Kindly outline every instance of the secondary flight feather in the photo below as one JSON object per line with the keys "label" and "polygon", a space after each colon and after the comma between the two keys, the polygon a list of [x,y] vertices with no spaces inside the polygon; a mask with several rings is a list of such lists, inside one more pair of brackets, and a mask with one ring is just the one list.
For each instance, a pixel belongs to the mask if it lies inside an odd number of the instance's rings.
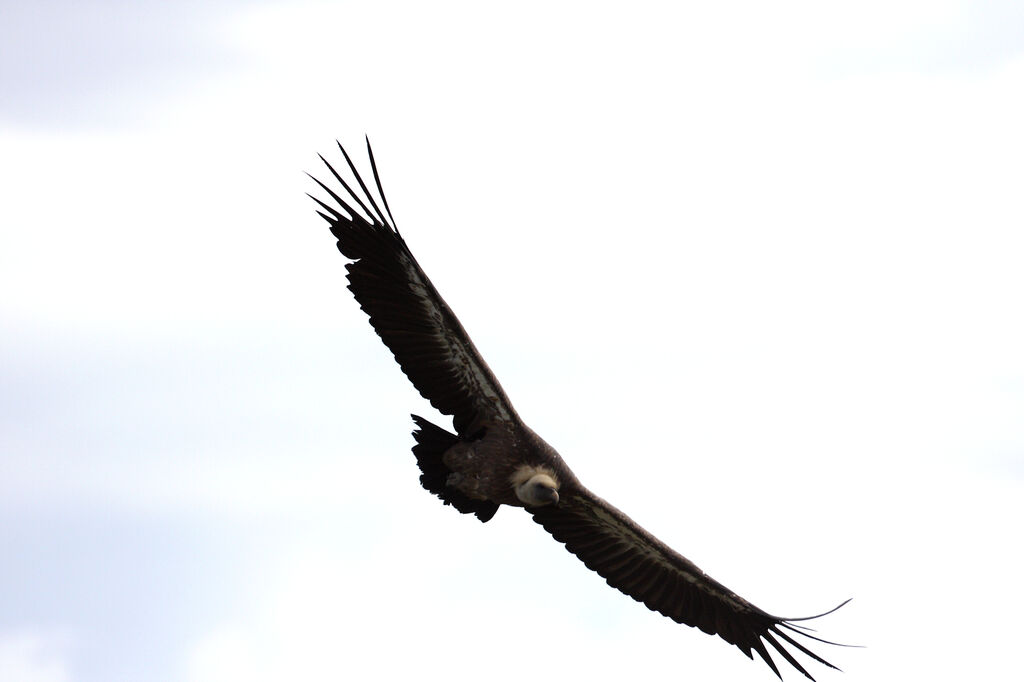
{"label": "secondary flight feather", "polygon": [[380,204],[376,200],[343,147],[338,145],[356,188],[321,155],[333,179],[330,185],[313,177],[334,204],[312,196],[348,262],[348,287],[412,384],[439,412],[453,417],[454,434],[415,415],[414,448],[423,487],[460,511],[487,522],[502,505],[524,508],[543,528],[611,586],[673,620],[721,637],[752,659],[754,652],[781,678],[773,652],[807,677],[814,679],[793,654],[798,652],[831,669],[836,667],[809,648],[807,639],[832,644],[815,636],[797,622],[820,617],[782,618],[769,614],[706,575],[701,569],[643,529],[625,514],[584,487],[554,449],[522,422],[504,391],[455,315],[438,293],[397,230],[381,185],[372,151],[367,140],[367,150]]}

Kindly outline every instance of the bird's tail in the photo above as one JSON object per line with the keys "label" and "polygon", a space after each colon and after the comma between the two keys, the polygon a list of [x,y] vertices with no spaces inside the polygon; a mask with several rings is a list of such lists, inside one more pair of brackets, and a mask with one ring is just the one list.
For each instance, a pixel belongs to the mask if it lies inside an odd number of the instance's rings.
{"label": "bird's tail", "polygon": [[412,449],[421,472],[420,481],[424,488],[437,496],[447,505],[451,505],[464,514],[473,513],[483,522],[490,520],[496,512],[499,505],[489,501],[472,499],[448,484],[448,477],[452,473],[443,462],[443,454],[459,440],[457,436],[416,415],[411,415],[418,428],[413,434],[417,444]]}

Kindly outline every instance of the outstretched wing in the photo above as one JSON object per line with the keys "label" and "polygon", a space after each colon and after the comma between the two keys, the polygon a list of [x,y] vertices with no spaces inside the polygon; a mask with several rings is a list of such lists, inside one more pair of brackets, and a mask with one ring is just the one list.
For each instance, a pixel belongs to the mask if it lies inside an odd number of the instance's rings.
{"label": "outstretched wing", "polygon": [[313,177],[338,205],[332,206],[311,195],[323,210],[317,212],[328,222],[342,255],[355,261],[347,265],[349,287],[377,333],[392,352],[403,371],[424,398],[442,413],[453,416],[455,429],[461,435],[472,435],[482,421],[517,419],[503,390],[456,317],[426,276],[397,230],[382,189],[368,139],[367,147],[376,186],[388,217],[384,216],[344,148],[338,145],[361,193],[354,190],[325,158],[320,156],[341,188],[337,191]]}
{"label": "outstretched wing", "polygon": [[737,647],[750,658],[755,651],[781,679],[780,672],[764,643],[769,645],[794,667],[810,679],[814,679],[794,657],[786,644],[830,668],[836,668],[793,637],[799,635],[830,644],[835,644],[809,634],[805,628],[793,622],[810,618],[786,619],[768,614],[706,575],[701,569],[647,532],[622,512],[583,488],[562,498],[557,505],[527,508],[537,522],[590,568],[605,578],[608,584],[650,608],[680,623],[695,627],[709,634],[716,634]]}

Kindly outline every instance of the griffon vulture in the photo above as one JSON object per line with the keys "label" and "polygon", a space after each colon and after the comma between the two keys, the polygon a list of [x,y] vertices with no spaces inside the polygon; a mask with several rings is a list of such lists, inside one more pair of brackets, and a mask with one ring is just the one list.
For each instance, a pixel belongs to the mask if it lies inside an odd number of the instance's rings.
{"label": "griffon vulture", "polygon": [[314,197],[347,263],[349,287],[372,325],[417,390],[440,412],[453,418],[454,434],[415,415],[414,454],[421,471],[421,486],[458,510],[488,522],[502,504],[525,509],[543,528],[611,586],[670,619],[720,637],[751,658],[755,651],[781,679],[781,674],[769,652],[768,645],[797,670],[814,680],[789,649],[796,649],[820,664],[836,668],[796,638],[803,637],[832,644],[809,633],[807,628],[795,622],[810,618],[779,618],[764,611],[705,574],[701,569],[650,534],[619,510],[584,487],[556,451],[524,423],[454,313],[438,293],[397,230],[382,188],[368,140],[368,154],[383,212],[344,149],[338,145],[360,191],[356,191],[328,161],[320,157],[341,188],[336,190],[313,178],[337,205],[333,206]]}

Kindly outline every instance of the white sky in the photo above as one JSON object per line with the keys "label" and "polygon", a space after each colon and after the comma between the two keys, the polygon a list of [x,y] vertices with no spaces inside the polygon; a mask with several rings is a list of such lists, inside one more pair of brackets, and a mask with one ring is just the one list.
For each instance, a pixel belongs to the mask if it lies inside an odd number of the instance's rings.
{"label": "white sky", "polygon": [[824,651],[845,673],[810,667],[819,680],[1009,679],[1019,666],[1020,524],[1024,509],[1024,87],[1024,10],[1019,3],[935,2],[640,4],[521,3],[502,11],[480,3],[78,3],[54,1],[3,4],[0,25],[0,548],[0,682],[213,681],[544,678],[770,680],[771,672],[729,646],[655,615],[606,586],[519,511],[504,509],[486,526],[444,507],[418,486],[408,413],[430,415],[344,289],[343,261],[305,194],[337,137],[363,162],[362,133],[370,133],[391,206],[411,248],[464,323],[528,423],[556,447],[585,482],[727,585],[769,611],[796,617],[855,600],[818,624],[821,635],[868,648]]}

